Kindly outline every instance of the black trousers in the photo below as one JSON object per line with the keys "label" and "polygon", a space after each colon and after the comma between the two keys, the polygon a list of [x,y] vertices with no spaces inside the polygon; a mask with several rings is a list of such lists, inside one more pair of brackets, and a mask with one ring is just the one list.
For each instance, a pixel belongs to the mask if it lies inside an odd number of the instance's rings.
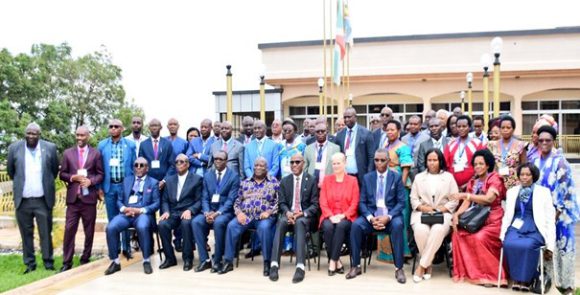
{"label": "black trousers", "polygon": [[182,214],[171,214],[168,219],[159,222],[158,226],[164,253],[168,261],[176,261],[176,258],[172,244],[172,230],[179,228],[181,229],[183,240],[182,257],[184,261],[193,261],[193,235],[191,227],[192,219],[186,220],[180,218]]}
{"label": "black trousers", "polygon": [[286,216],[280,216],[276,225],[276,229],[273,242],[272,255],[272,260],[276,261],[280,264],[281,251],[286,233],[293,228],[294,234],[294,238],[296,241],[296,262],[304,264],[306,255],[306,234],[311,230],[312,221],[310,217],[301,217],[297,219],[295,225],[290,225]]}
{"label": "black trousers", "polygon": [[327,254],[330,259],[336,261],[340,258],[340,251],[343,244],[348,242],[350,230],[352,223],[350,220],[346,219],[341,220],[338,224],[333,224],[329,219],[325,219],[322,223],[323,236],[327,249]]}
{"label": "black trousers", "polygon": [[52,230],[52,211],[46,204],[44,197],[38,198],[23,198],[21,204],[16,210],[16,217],[23,244],[23,260],[25,265],[32,266],[36,266],[34,251],[34,222],[35,218],[38,227],[42,257],[45,267],[49,266],[53,266],[53,253],[52,238],[51,234]]}

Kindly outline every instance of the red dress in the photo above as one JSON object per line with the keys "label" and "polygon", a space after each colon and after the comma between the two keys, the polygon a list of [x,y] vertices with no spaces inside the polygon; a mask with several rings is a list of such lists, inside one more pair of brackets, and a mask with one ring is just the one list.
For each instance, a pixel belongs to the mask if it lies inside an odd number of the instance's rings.
{"label": "red dress", "polygon": [[[444,156],[447,166],[448,170],[454,177],[458,186],[461,190],[462,186],[468,182],[474,175],[474,171],[471,162],[473,155],[476,151],[485,148],[482,144],[480,140],[476,138],[468,138],[468,141],[466,145],[460,143],[460,138],[454,138],[445,146],[444,151]],[[454,160],[457,152],[458,154],[463,155],[466,160],[465,166],[462,171],[458,171],[459,167],[454,165]]]}
{"label": "red dress", "polygon": [[[500,251],[502,244],[499,238],[504,211],[501,205],[501,201],[505,199],[505,187],[502,179],[495,171],[488,174],[479,194],[485,194],[490,190],[496,190],[497,196],[490,206],[491,210],[489,215],[483,227],[477,232],[473,234],[460,229],[452,234],[453,264],[453,278],[455,282],[465,280],[477,284],[497,284]],[[472,179],[468,184],[467,192],[473,193],[476,185],[476,180]],[[502,272],[501,284],[507,284],[505,268]]]}
{"label": "red dress", "polygon": [[325,177],[321,187],[319,203],[321,210],[321,214],[319,224],[321,224],[323,220],[337,214],[343,213],[346,218],[352,222],[358,217],[357,213],[360,196],[357,178],[349,175],[344,176],[343,182],[337,182],[334,174],[325,176]]}

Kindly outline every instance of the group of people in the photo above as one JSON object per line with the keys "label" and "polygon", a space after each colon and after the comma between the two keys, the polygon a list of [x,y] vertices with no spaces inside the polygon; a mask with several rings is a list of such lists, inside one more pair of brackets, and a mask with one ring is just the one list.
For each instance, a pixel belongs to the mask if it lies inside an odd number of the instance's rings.
{"label": "group of people", "polygon": [[[570,167],[562,152],[555,147],[557,124],[550,116],[541,116],[534,127],[532,141],[527,143],[514,136],[515,120],[507,115],[491,121],[488,136],[483,131],[483,118],[464,115],[459,108],[451,113],[444,110],[425,112],[424,119],[412,115],[404,126],[393,118],[392,109],[384,107],[372,130],[359,125],[355,108],[347,108],[336,126],[338,133],[330,134],[325,117],[304,121],[302,135],[293,119],[274,120],[271,125],[271,137],[266,136],[268,128],[263,121],[243,117],[240,137],[234,138],[231,122],[202,121],[199,128],[189,128],[186,140],[176,136],[180,125],[175,119],[168,120],[169,137],[160,137],[161,121],[154,119],[148,123],[150,138],[142,134],[142,118],[132,118],[132,133],[123,138],[123,123],[115,118],[109,122],[109,136],[93,148],[88,145],[89,130],[82,126],[76,130],[77,144],[64,152],[60,166],[54,144],[40,139],[40,127],[32,122],[27,128],[25,140],[13,143],[9,149],[8,172],[14,183],[16,215],[23,241],[26,274],[36,268],[33,252],[33,217],[39,226],[44,266],[53,270],[51,232],[54,198],[54,180],[57,176],[67,183],[67,203],[63,271],[70,270],[79,218],[83,221],[85,240],[81,263],[88,262],[91,252],[97,200],[104,199],[109,221],[106,231],[109,257],[112,261],[105,274],[109,275],[121,270],[119,254],[132,258],[127,228],[135,228],[143,255],[144,273],[152,273],[150,258],[153,251],[152,231],[159,231],[165,258],[159,268],[165,269],[178,264],[174,251],[182,252],[184,271],[193,269],[193,250],[197,249],[199,260],[195,272],[208,270],[220,274],[232,271],[243,233],[250,229],[252,253],[262,252],[264,264],[263,275],[276,282],[287,232],[293,232],[296,269],[292,282],[304,280],[304,262],[308,255],[307,240],[319,232],[328,256],[328,275],[344,274],[348,280],[361,275],[361,253],[368,250],[367,239],[377,237],[379,259],[394,262],[396,281],[406,283],[403,267],[406,257],[419,256],[419,263],[412,276],[415,283],[430,279],[434,257],[446,238],[451,240],[453,259],[453,280],[486,285],[497,283],[501,250],[507,261],[499,279],[503,285],[511,280],[514,289],[526,290],[537,275],[540,250],[554,270],[556,285],[564,290],[574,289],[574,268],[575,252],[574,227],[580,215]],[[351,252],[350,269],[346,272],[341,257],[345,244]],[[212,228],[214,232],[213,256],[209,255],[208,236]],[[485,212],[484,219],[472,218],[474,212]]]}

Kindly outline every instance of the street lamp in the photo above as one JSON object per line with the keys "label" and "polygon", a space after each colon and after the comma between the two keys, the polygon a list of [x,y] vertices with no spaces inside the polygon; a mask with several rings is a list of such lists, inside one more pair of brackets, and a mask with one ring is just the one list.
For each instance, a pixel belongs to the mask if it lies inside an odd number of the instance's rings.
{"label": "street lamp", "polygon": [[317,82],[317,84],[319,88],[319,115],[326,115],[326,111],[324,107],[323,96],[324,79],[323,78],[319,78]]}
{"label": "street lamp", "polygon": [[468,94],[467,92],[468,100],[468,112],[470,117],[472,117],[472,110],[473,112],[472,105],[472,87],[473,77],[473,73],[470,72],[466,74],[466,79],[468,86]]}
{"label": "street lamp", "polygon": [[461,91],[460,93],[461,103],[461,109],[463,115],[465,112],[464,102],[465,96],[465,91]]}
{"label": "street lamp", "polygon": [[481,57],[480,61],[482,66],[484,70],[483,77],[483,106],[484,122],[484,126],[486,132],[488,128],[489,116],[489,74],[488,70],[491,64],[491,57],[488,53],[484,53]]}
{"label": "street lamp", "polygon": [[232,84],[232,80],[231,65],[226,65],[227,72],[226,75],[226,95],[227,115],[227,121],[232,122],[233,122],[233,104],[232,99],[233,101]]}
{"label": "street lamp", "polygon": [[502,50],[503,45],[503,41],[501,37],[494,37],[491,42],[491,50],[495,58],[493,63],[494,67],[493,80],[494,92],[493,96],[494,106],[494,117],[498,117],[500,110],[500,62],[499,58]]}
{"label": "street lamp", "polygon": [[349,95],[349,107],[352,107],[353,96],[351,92]]}

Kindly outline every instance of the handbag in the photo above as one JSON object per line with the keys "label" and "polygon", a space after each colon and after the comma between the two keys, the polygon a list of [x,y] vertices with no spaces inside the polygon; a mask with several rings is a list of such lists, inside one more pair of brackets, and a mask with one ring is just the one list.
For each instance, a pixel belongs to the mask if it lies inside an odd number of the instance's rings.
{"label": "handbag", "polygon": [[475,204],[464,212],[459,216],[458,225],[461,228],[471,233],[475,233],[481,229],[485,223],[489,215],[490,211],[490,207],[478,204]]}
{"label": "handbag", "polygon": [[438,211],[431,213],[422,213],[421,216],[421,223],[427,225],[439,224],[443,224],[444,220],[443,213]]}
{"label": "handbag", "polygon": [[[542,283],[538,274],[532,281],[530,285],[530,292],[537,294],[542,294],[541,288],[543,287],[541,285]],[[548,293],[551,287],[552,283],[551,277],[550,277],[549,273],[544,270],[544,294]]]}

